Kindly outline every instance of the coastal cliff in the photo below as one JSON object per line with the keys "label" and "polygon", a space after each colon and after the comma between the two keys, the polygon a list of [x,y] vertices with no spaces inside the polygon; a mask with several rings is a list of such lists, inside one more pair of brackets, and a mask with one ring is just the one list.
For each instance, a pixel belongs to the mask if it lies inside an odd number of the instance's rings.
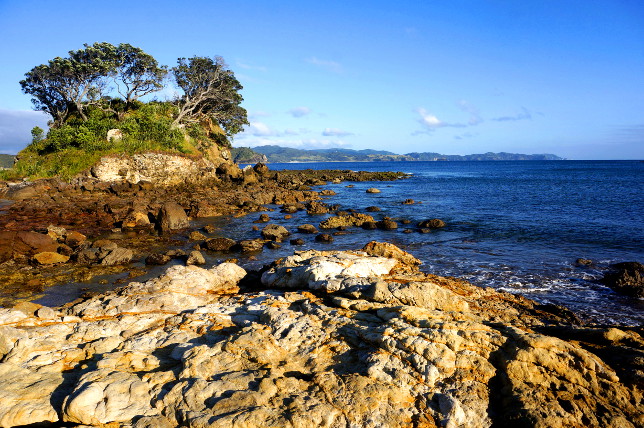
{"label": "coastal cliff", "polygon": [[475,287],[466,282],[420,273],[418,259],[390,244],[372,242],[361,250],[333,252],[303,251],[275,263],[259,277],[234,264],[224,263],[209,269],[187,266],[172,266],[161,277],[54,308],[27,303],[0,311],[0,425],[5,427],[58,422],[100,427],[243,426],[362,426],[488,427],[493,426],[585,427],[590,426],[634,427],[643,425],[641,385],[644,378],[644,341],[636,331],[577,327],[566,322],[565,314],[518,296]]}

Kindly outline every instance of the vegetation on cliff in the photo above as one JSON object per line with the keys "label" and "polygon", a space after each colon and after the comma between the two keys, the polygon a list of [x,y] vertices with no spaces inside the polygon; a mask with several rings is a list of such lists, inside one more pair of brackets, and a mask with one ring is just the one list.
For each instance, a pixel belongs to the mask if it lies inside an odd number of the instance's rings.
{"label": "vegetation on cliff", "polygon": [[[179,58],[176,66],[172,68],[159,64],[153,57],[140,49],[127,44],[113,45],[105,42],[87,45],[63,58],[57,57],[28,71],[20,84],[24,93],[31,95],[34,108],[51,115],[48,133],[37,127],[32,130],[32,143],[18,154],[18,161],[13,170],[3,172],[5,178],[59,176],[67,178],[89,167],[103,155],[111,153],[132,153],[154,150],[207,156],[212,147],[230,147],[230,138],[248,124],[246,110],[240,105],[243,99],[240,93],[242,86],[221,57],[203,57]],[[169,101],[155,99],[143,100],[164,89],[176,90],[180,95]]]}

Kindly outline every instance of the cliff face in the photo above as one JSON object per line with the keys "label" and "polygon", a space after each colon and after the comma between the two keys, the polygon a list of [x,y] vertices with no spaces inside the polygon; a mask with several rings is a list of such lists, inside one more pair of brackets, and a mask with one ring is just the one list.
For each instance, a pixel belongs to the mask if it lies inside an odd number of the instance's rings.
{"label": "cliff face", "polygon": [[183,183],[197,183],[209,180],[216,179],[217,168],[223,167],[227,169],[236,168],[232,162],[222,156],[220,151],[213,153],[207,158],[194,159],[178,155],[161,153],[144,153],[127,156],[107,156],[102,158],[90,169],[89,176],[104,182],[117,182],[124,181],[134,184],[144,181],[161,186],[171,186]]}
{"label": "cliff face", "polygon": [[29,304],[0,311],[0,425],[5,427],[61,421],[89,426],[136,427],[207,426],[377,427],[384,426],[464,427],[519,426],[560,427],[610,426],[631,427],[644,425],[641,390],[644,340],[636,333],[623,330],[573,327],[526,299],[419,272],[417,259],[392,245],[373,242],[359,252],[301,252],[280,261],[262,276],[263,287],[248,276],[254,291],[240,292],[240,282],[247,272],[230,262],[210,269],[175,265],[160,277],[55,309]]}

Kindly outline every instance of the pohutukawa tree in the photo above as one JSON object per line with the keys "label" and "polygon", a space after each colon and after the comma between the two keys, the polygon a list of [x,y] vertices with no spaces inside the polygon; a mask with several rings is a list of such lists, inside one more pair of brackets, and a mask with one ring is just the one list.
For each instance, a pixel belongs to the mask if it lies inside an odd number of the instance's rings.
{"label": "pohutukawa tree", "polygon": [[171,69],[179,89],[183,89],[183,96],[178,99],[179,112],[174,121],[174,125],[194,123],[206,118],[216,121],[225,131],[229,136],[241,131],[243,126],[248,123],[246,110],[240,106],[243,98],[239,92],[243,87],[221,57],[217,56],[213,58],[196,56],[191,58],[179,58],[177,66]]}

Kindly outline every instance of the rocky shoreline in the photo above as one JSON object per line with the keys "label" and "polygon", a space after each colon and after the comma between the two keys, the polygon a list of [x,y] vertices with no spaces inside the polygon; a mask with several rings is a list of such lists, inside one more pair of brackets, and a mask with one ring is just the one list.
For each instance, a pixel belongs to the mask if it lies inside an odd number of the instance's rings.
{"label": "rocky shoreline", "polygon": [[[331,182],[396,180],[404,173],[372,173],[345,171],[271,171],[262,164],[242,170],[228,163],[208,167],[196,182],[168,183],[165,176],[129,159],[119,159],[69,183],[54,179],[0,186],[0,197],[13,200],[0,209],[0,346],[0,426],[193,427],[239,426],[416,427],[589,427],[643,427],[644,343],[642,327],[586,326],[568,309],[419,271],[420,260],[391,244],[374,241],[353,251],[296,251],[305,235],[328,241],[352,228],[395,230],[398,222],[332,206],[321,199],[333,193],[313,187]],[[283,217],[305,210],[310,216],[325,214],[323,222],[299,225],[297,238],[266,213],[259,215],[254,227],[258,238],[236,241],[220,235],[212,225],[197,229],[191,220],[226,215],[241,216],[266,210],[265,204],[279,205]],[[123,287],[100,293],[88,293],[62,306],[49,307],[29,302],[48,286],[118,274]],[[257,270],[247,270],[235,263],[237,257],[284,245],[292,246],[291,254]],[[429,219],[404,230],[421,234],[446,225],[440,219]],[[210,252],[230,260],[208,268],[199,267]],[[169,265],[159,276],[148,279],[153,266]],[[627,282],[641,277],[638,269],[627,276]],[[183,164],[184,159],[165,159],[165,163]]]}
{"label": "rocky shoreline", "polygon": [[476,427],[509,426],[635,427],[644,425],[641,388],[644,377],[644,340],[636,330],[612,328],[588,328],[571,325],[564,315],[524,298],[477,287],[461,281],[420,273],[418,259],[390,244],[372,242],[359,251],[331,252],[303,251],[276,262],[259,277],[230,262],[206,269],[195,266],[173,266],[158,278],[54,308],[25,303],[0,311],[0,426],[7,427],[27,425],[124,427],[309,426]]}

